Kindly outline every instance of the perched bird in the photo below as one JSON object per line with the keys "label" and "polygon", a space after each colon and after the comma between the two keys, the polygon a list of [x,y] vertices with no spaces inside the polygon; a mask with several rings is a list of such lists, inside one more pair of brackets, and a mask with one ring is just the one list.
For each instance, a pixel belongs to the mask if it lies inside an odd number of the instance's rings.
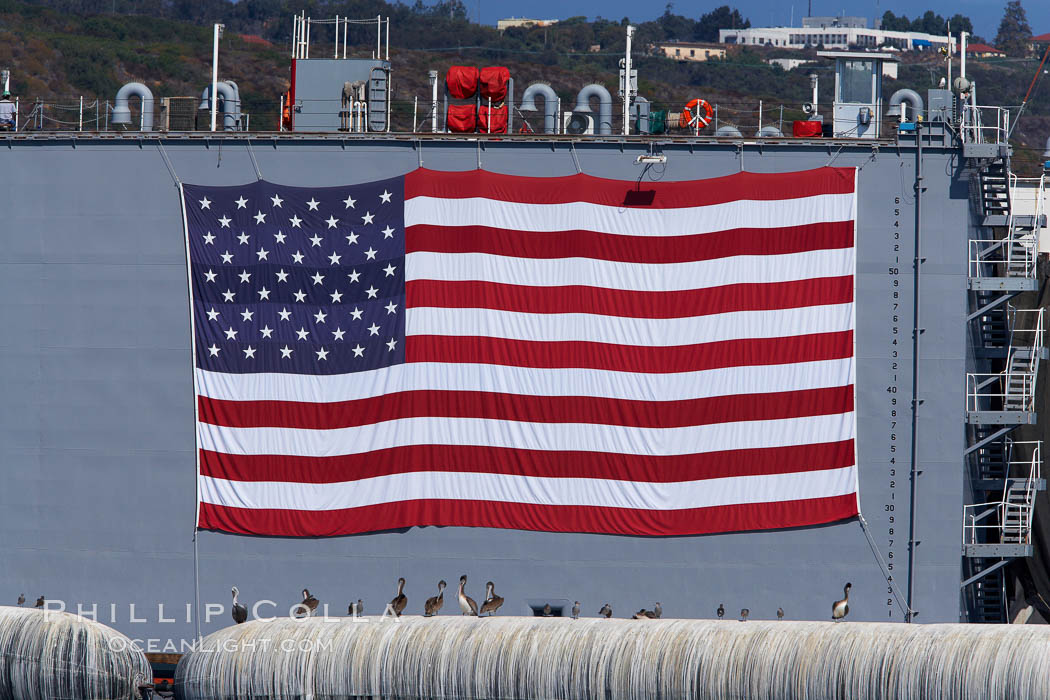
{"label": "perched bird", "polygon": [[572,619],[578,619],[581,610],[579,601],[575,601],[575,602],[572,608]]}
{"label": "perched bird", "polygon": [[45,598],[43,595],[39,596],[36,602],[34,607],[37,608],[43,608],[45,604]]}
{"label": "perched bird", "polygon": [[607,619],[612,617],[613,612],[611,606],[607,603],[602,606],[599,612],[599,614]]}
{"label": "perched bird", "polygon": [[458,596],[459,605],[463,615],[478,616],[478,606],[474,600],[467,596],[464,590],[467,580],[467,575],[461,575]]}
{"label": "perched bird", "polygon": [[361,598],[355,603],[349,604],[348,609],[348,614],[353,617],[361,616],[363,612],[363,604]]}
{"label": "perched bird", "polygon": [[390,602],[390,605],[397,617],[400,617],[402,612],[407,605],[407,598],[403,592],[406,583],[405,579],[402,577],[398,579],[398,585],[397,594],[394,599]]}
{"label": "perched bird", "polygon": [[746,622],[750,612],[748,608],[743,608],[741,611],[741,621]]}
{"label": "perched bird", "polygon": [[25,602],[25,598],[24,593],[23,593],[18,596],[17,602],[18,606],[22,606]]}
{"label": "perched bird", "polygon": [[296,607],[296,617],[308,617],[313,615],[319,605],[319,601],[306,589],[302,589],[303,599]]}
{"label": "perched bird", "polygon": [[552,608],[548,602],[544,607],[542,612],[542,616],[549,617],[553,616],[552,613]]}
{"label": "perched bird", "polygon": [[232,617],[236,624],[241,624],[246,622],[248,613],[246,606],[238,602],[239,589],[235,586],[231,590],[233,599],[232,612]]}
{"label": "perched bird", "polygon": [[853,585],[848,581],[844,588],[844,598],[834,602],[833,605],[832,620],[840,620],[846,617],[849,611],[849,593],[852,586]]}
{"label": "perched bird", "polygon": [[644,619],[652,619],[653,615],[652,611],[649,611],[643,608],[633,615],[633,619],[643,620]]}
{"label": "perched bird", "polygon": [[490,616],[496,612],[503,604],[504,598],[496,595],[494,591],[494,583],[490,580],[486,585],[487,596],[478,614],[484,614],[487,612]]}
{"label": "perched bird", "polygon": [[725,613],[725,609],[723,604],[721,602],[716,612],[717,616],[720,620],[724,618]]}
{"label": "perched bird", "polygon": [[662,617],[662,607],[660,602],[656,602],[653,611],[655,620]]}
{"label": "perched bird", "polygon": [[447,585],[445,580],[440,580],[438,584],[438,595],[429,598],[425,601],[424,610],[424,616],[429,617],[437,614],[443,605],[443,592]]}
{"label": "perched bird", "polygon": [[784,612],[782,607],[778,607],[777,614],[777,618],[782,621],[784,617]]}

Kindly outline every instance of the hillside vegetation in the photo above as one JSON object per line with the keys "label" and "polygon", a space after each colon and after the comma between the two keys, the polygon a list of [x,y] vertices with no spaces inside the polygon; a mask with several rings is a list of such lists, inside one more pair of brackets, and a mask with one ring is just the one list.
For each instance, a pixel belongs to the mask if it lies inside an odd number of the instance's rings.
{"label": "hillside vegetation", "polygon": [[[325,1],[317,0],[192,0],[0,0],[0,66],[12,68],[13,90],[25,100],[111,99],[120,85],[133,79],[147,83],[157,96],[197,96],[210,79],[211,23],[219,20],[227,25],[221,48],[221,78],[237,80],[254,129],[272,129],[276,121],[279,96],[288,86],[291,15],[302,10],[314,18],[391,16],[391,56],[394,66],[394,98],[405,105],[428,96],[427,71],[459,63],[508,66],[520,87],[541,79],[551,84],[566,104],[586,82],[601,82],[615,94],[619,59],[624,49],[626,20],[571,18],[548,28],[511,29],[504,33],[470,22],[463,4],[457,0],[428,5],[389,4],[380,0]],[[821,76],[821,102],[830,103],[833,77],[827,64],[786,72],[762,62],[771,55],[799,57],[799,51],[739,48],[726,60],[691,64],[642,54],[656,41],[709,39],[717,30],[708,17],[703,21],[674,14],[670,7],[658,20],[637,24],[635,59],[641,93],[660,107],[676,110],[693,96],[719,103],[725,120],[756,121],[759,99],[766,105],[766,120],[780,118],[778,104],[786,105],[784,120],[801,117],[800,105],[810,97],[808,74],[816,69]],[[1034,58],[969,63],[982,104],[1019,105],[1037,66]],[[1050,123],[1050,87],[1039,83],[1015,134],[1020,159],[1040,156]],[[902,86],[924,91],[935,86],[945,71],[941,56],[904,54],[898,81],[887,81],[887,94]],[[371,56],[375,28],[357,27],[349,37],[357,55]],[[332,45],[331,27],[313,30],[314,47]]]}

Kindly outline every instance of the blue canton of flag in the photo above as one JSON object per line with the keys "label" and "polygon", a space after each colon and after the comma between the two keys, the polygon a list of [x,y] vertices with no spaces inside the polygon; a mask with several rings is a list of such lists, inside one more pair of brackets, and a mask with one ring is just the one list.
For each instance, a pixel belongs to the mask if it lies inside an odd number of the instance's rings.
{"label": "blue canton of flag", "polygon": [[196,367],[226,373],[277,372],[307,374],[339,374],[379,368],[405,361],[404,195],[403,178],[346,187],[314,188],[280,186],[264,181],[233,187],[183,186],[196,340]]}

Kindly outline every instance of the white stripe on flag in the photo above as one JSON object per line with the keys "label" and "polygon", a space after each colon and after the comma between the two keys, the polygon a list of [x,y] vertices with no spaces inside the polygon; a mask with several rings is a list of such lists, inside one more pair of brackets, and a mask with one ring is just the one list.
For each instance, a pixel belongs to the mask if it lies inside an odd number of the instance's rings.
{"label": "white stripe on flag", "polygon": [[558,478],[467,472],[415,472],[394,474],[341,483],[246,482],[201,476],[201,500],[210,504],[239,508],[317,511],[362,507],[418,499],[446,499],[550,505],[588,506],[656,510],[672,510],[833,497],[854,493],[856,480],[855,467],[780,474],[740,476],[681,482],[643,482],[580,478]]}
{"label": "white stripe on flag", "polygon": [[854,359],[847,358],[776,365],[738,366],[689,372],[650,374],[578,368],[533,368],[488,364],[448,363],[410,363],[344,375],[319,375],[264,373],[229,374],[196,369],[199,394],[213,399],[232,401],[276,401],[327,403],[366,399],[403,391],[461,391],[543,396],[579,396],[652,402],[685,400],[734,395],[801,391],[851,385],[854,381]]}
{"label": "white stripe on flag", "polygon": [[445,199],[422,196],[408,199],[405,204],[405,225],[434,224],[451,227],[480,226],[526,231],[551,231],[582,230],[632,236],[675,236],[707,233],[738,228],[781,228],[819,223],[848,221],[853,218],[854,193],[845,193],[776,200],[740,200],[698,207],[651,209],[619,207],[582,202],[543,204],[509,202],[484,198]]}
{"label": "white stripe on flag", "polygon": [[569,341],[592,342],[626,346],[665,347],[748,339],[789,337],[793,336],[847,331],[853,328],[853,303],[772,310],[733,312],[696,317],[660,319],[604,316],[595,314],[537,314],[488,309],[420,307],[406,309],[406,335],[465,336],[548,342]]}
{"label": "white stripe on flag", "polygon": [[563,286],[574,285],[631,291],[656,292],[704,289],[733,284],[773,283],[852,275],[854,271],[854,249],[844,248],[775,255],[737,256],[683,263],[646,264],[617,262],[587,258],[566,258],[544,259],[520,258],[480,253],[450,253],[414,252],[406,255],[405,267],[406,280],[482,281],[525,286]]}
{"label": "white stripe on flag", "polygon": [[199,423],[199,447],[204,450],[241,455],[284,455],[310,457],[324,457],[365,453],[371,451],[411,445],[470,445],[548,451],[583,451],[655,456],[693,454],[730,449],[738,450],[790,446],[847,440],[854,437],[854,414],[848,413],[784,419],[732,422],[672,428],[644,428],[585,423],[544,423],[478,418],[444,417],[418,417],[397,419],[361,426],[322,430],[287,428],[236,428]]}

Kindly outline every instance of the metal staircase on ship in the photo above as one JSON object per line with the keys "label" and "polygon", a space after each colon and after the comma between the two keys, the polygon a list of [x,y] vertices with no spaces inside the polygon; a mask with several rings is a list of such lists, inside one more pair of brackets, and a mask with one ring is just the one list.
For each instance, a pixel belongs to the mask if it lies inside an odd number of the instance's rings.
{"label": "metal staircase on ship", "polygon": [[[964,143],[964,153],[976,167],[970,191],[977,214],[976,238],[969,240],[969,328],[976,370],[966,376],[967,466],[970,487],[963,515],[964,594],[970,621],[996,623],[1007,622],[1005,565],[1018,558],[1031,556],[1035,494],[1046,487],[1041,474],[1041,441],[1016,441],[1015,429],[1036,423],[1035,398],[1041,360],[1047,359],[1043,309],[1019,309],[1011,303],[1020,293],[1037,291],[1038,234],[1046,219],[1041,209],[1045,176],[1019,180],[1010,171],[1008,148],[992,150]],[[1019,186],[1036,190],[1035,212],[1017,213],[1012,199]],[[966,138],[1006,143],[1005,130],[990,133],[979,129],[963,133]]]}

